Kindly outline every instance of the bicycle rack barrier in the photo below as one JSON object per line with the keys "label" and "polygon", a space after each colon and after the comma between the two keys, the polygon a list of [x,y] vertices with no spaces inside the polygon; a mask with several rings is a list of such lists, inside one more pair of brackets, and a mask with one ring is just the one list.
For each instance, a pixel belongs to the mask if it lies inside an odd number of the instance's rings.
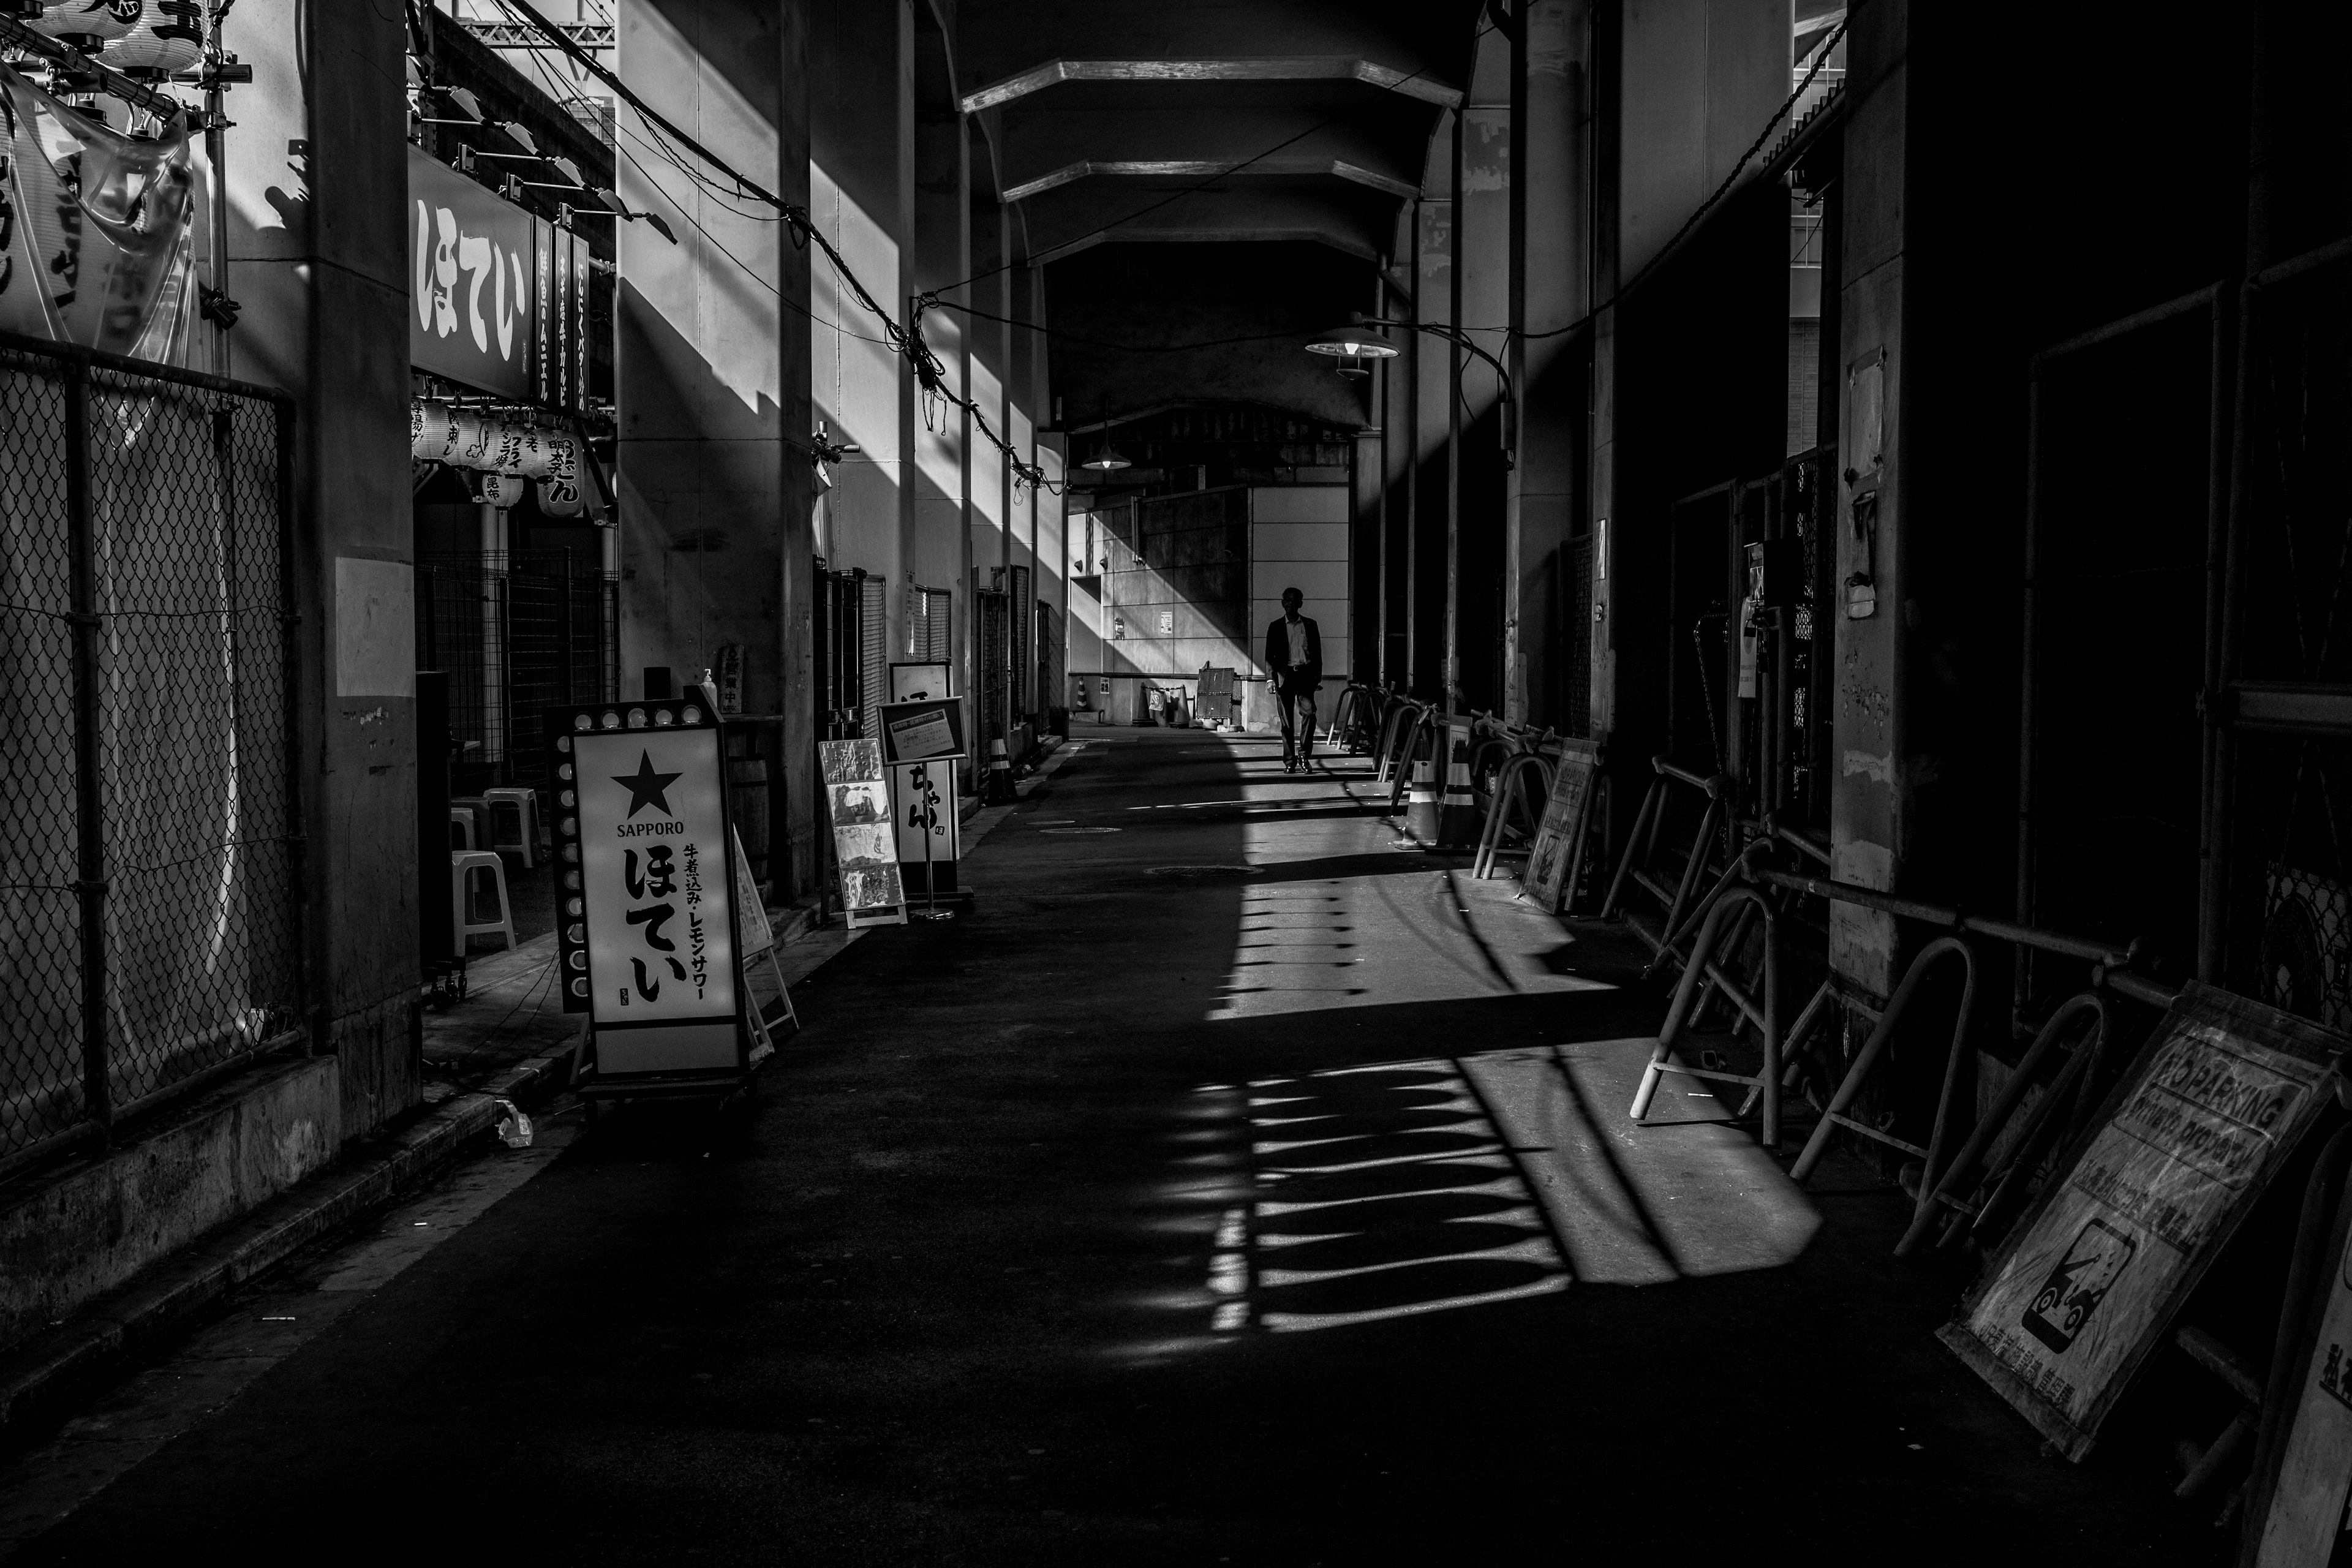
{"label": "bicycle rack barrier", "polygon": [[1439,753],[1446,729],[1444,717],[1433,704],[1419,704],[1405,728],[1395,767],[1391,777],[1391,794],[1387,815],[1394,816],[1401,809],[1424,736],[1429,738],[1429,756],[1434,765],[1442,765],[1444,760]]}
{"label": "bicycle rack barrier", "polygon": [[1325,741],[1327,747],[1352,755],[1362,752],[1372,726],[1377,725],[1378,696],[1372,689],[1359,683],[1350,683],[1342,691],[1335,704]]}
{"label": "bicycle rack barrier", "polygon": [[1471,874],[1473,879],[1486,879],[1494,875],[1514,803],[1517,804],[1522,823],[1522,845],[1531,846],[1538,829],[1555,772],[1552,760],[1533,750],[1506,757],[1497,774]]}
{"label": "bicycle rack barrier", "polygon": [[1402,734],[1425,706],[1405,698],[1391,702],[1383,719],[1377,755],[1378,766],[1374,783],[1389,783],[1398,762],[1396,754]]}
{"label": "bicycle rack barrier", "polygon": [[[2005,1215],[2011,1198],[2021,1196],[2025,1176],[2037,1167],[2063,1126],[2067,1142],[2086,1124],[2098,1097],[2097,1068],[2113,1028],[2106,1000],[2095,990],[2070,996],[2042,1025],[2006,1085],[1948,1167],[1934,1181],[1923,1177],[1914,1217],[1894,1253],[1900,1259],[1914,1255],[1945,1207],[1950,1210],[1938,1247],[1948,1247],[1968,1229],[1992,1230]],[[2012,1157],[1964,1196],[1962,1192],[1977,1175],[1989,1151],[2007,1127],[2049,1056],[2058,1049],[2078,1018],[2090,1019],[2089,1037],[2073,1047],[2063,1067],[2028,1116]],[[2063,1121],[2056,1111],[2072,1100],[2073,1110]]]}
{"label": "bicycle rack barrier", "polygon": [[[1748,1105],[1761,1099],[1760,1142],[1769,1150],[1778,1149],[1781,1110],[1782,1044],[1778,1026],[1779,1003],[1778,914],[1761,889],[1745,886],[1727,889],[1714,901],[1701,925],[1656,1045],[1631,1108],[1631,1119],[1643,1123],[1662,1077],[1668,1074],[1742,1084],[1751,1088]],[[1670,1059],[1697,1013],[1697,995],[1704,974],[1717,968],[1712,959],[1727,919],[1735,909],[1741,911],[1738,923],[1742,930],[1750,918],[1764,921],[1763,997],[1758,1023],[1764,1045],[1761,1072],[1753,1076],[1678,1063]]]}
{"label": "bicycle rack barrier", "polygon": [[[1926,1167],[1920,1184],[1923,1194],[1931,1188],[1943,1163],[1944,1147],[1952,1117],[1953,1103],[1967,1057],[1977,990],[1977,960],[1973,950],[1962,935],[1946,935],[1931,941],[1916,954],[1823,1112],[1805,1147],[1790,1171],[1790,1179],[1801,1186],[1824,1155],[1832,1131],[1839,1125],[1920,1159]],[[1849,1116],[1847,1111],[1885,1052],[1894,1032],[1921,990],[1926,976],[1945,958],[1958,956],[1963,970],[1962,991],[1928,1143],[1924,1149],[1897,1137],[1887,1130]]]}
{"label": "bicycle rack barrier", "polygon": [[[1686,927],[1685,911],[1694,911],[1693,892],[1713,857],[1719,821],[1724,820],[1731,781],[1723,777],[1707,778],[1682,770],[1659,755],[1652,761],[1655,775],[1641,806],[1600,913],[1603,920],[1622,914],[1629,928],[1654,951],[1656,961],[1644,972],[1647,978],[1667,963],[1684,961],[1674,942]],[[1707,799],[1675,885],[1671,890],[1657,874],[1660,840],[1664,834],[1666,793],[1675,783],[1702,791]],[[1636,888],[1654,898],[1664,914],[1655,935],[1624,905],[1629,889]]]}

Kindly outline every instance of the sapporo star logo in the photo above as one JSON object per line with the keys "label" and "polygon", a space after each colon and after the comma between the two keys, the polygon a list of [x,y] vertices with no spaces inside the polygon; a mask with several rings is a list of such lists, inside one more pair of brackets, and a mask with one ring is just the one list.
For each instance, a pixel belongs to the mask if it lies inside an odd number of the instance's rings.
{"label": "sapporo star logo", "polygon": [[675,817],[675,813],[667,805],[665,793],[667,786],[683,775],[678,773],[659,773],[651,765],[649,752],[641,752],[640,768],[634,776],[612,775],[613,781],[628,788],[631,798],[626,818],[633,818],[639,809],[649,804],[657,806],[665,815]]}

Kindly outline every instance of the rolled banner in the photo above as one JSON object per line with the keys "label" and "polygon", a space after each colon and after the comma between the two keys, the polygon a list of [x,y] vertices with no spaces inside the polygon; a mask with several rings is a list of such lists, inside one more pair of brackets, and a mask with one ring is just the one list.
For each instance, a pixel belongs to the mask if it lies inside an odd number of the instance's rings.
{"label": "rolled banner", "polygon": [[525,482],[520,477],[485,470],[475,475],[475,495],[478,503],[502,509],[509,509],[519,504],[525,490]]}
{"label": "rolled banner", "polygon": [[550,478],[537,481],[538,508],[544,516],[558,519],[578,518],[585,508],[576,479]]}
{"label": "rolled banner", "polygon": [[144,17],[144,0],[52,0],[37,17],[27,18],[25,25],[37,33],[63,40],[96,39],[103,42],[123,37]]}
{"label": "rolled banner", "polygon": [[200,0],[145,0],[145,15],[121,37],[107,43],[101,59],[137,79],[156,79],[192,68],[202,58],[203,18]]}

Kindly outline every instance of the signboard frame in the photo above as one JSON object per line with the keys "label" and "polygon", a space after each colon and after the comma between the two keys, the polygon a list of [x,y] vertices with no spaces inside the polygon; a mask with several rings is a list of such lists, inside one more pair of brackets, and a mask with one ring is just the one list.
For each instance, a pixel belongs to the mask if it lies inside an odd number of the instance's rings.
{"label": "signboard frame", "polygon": [[[875,925],[908,923],[907,897],[897,853],[894,800],[882,757],[883,742],[863,737],[817,742],[828,829],[833,837],[845,924],[851,930]],[[887,889],[896,898],[858,901],[856,892]]]}
{"label": "signboard frame", "polygon": [[1560,754],[1554,760],[1550,787],[1521,875],[1522,890],[1544,913],[1558,914],[1582,854],[1601,777],[1599,747],[1571,740],[1562,742]]}
{"label": "signboard frame", "polygon": [[[877,724],[885,764],[958,761],[969,755],[961,698],[948,697],[907,702],[882,704],[877,710]],[[923,745],[910,754],[900,749],[910,738],[935,736],[944,725],[944,750]]]}
{"label": "signboard frame", "polygon": [[[2099,1108],[2088,1130],[2061,1156],[2049,1180],[1962,1296],[1956,1316],[1937,1336],[2075,1463],[2095,1447],[2101,1426],[2168,1332],[2176,1316],[2333,1096],[2328,1091],[2347,1037],[2257,1002],[2193,982],[2183,989]],[[2106,1374],[2070,1415],[2064,1403],[2076,1390],[2060,1363],[2080,1342],[2088,1355],[2115,1343]],[[2169,1268],[2139,1268],[2100,1335],[2084,1341],[2083,1332],[2142,1254]],[[2238,1137],[2261,1156],[2234,1188],[2228,1181],[2229,1139]],[[2252,1121],[2223,1115],[2195,1098],[2224,1091],[2252,1106]],[[2020,1298],[2029,1301],[2019,1321],[2052,1353],[2046,1356],[2020,1341],[2003,1316]],[[1999,1354],[1979,1319],[2032,1364],[2031,1373]],[[2171,1147],[2152,1142],[2141,1132],[2161,1122],[2183,1134]],[[2200,1215],[2191,1200],[2201,1190],[2228,1189],[2229,1196]],[[2161,1158],[2146,1184],[2124,1180],[2149,1165],[2141,1150]],[[2192,1249],[2163,1233],[2199,1225]],[[2137,1328],[2119,1341],[2111,1337],[2118,1317]],[[2039,1313],[2046,1320],[2039,1330],[2024,1319]],[[2242,1065],[2216,1068],[2215,1057]]]}
{"label": "signboard frame", "polygon": [[942,660],[890,661],[887,667],[888,698],[889,703],[953,698],[952,668],[950,662]]}
{"label": "signboard frame", "polygon": [[[550,775],[554,795],[552,872],[557,903],[557,969],[563,1010],[587,1013],[598,1089],[725,1086],[740,1082],[750,1068],[740,911],[736,908],[735,835],[726,785],[723,731],[706,701],[696,693],[675,700],[551,705],[546,711]],[[599,930],[598,906],[607,900],[592,884],[603,858],[587,796],[592,775],[625,749],[637,749],[651,777],[664,779],[658,807],[679,821],[667,797],[670,790],[708,795],[709,844],[685,846],[692,858],[677,868],[687,901],[720,900],[726,947],[708,967],[725,996],[697,1011],[649,1019],[619,1016],[618,945],[651,942],[652,923],[630,919],[621,933]],[[707,766],[709,776],[683,784],[647,761],[656,740],[665,749],[664,763],[685,771]],[[629,819],[655,802],[620,774],[612,776],[631,789]]]}

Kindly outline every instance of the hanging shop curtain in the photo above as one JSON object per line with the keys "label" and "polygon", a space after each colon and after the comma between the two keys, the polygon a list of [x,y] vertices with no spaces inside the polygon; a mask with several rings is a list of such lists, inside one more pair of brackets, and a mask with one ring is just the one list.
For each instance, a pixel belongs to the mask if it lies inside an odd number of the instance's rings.
{"label": "hanging shop curtain", "polygon": [[153,140],[133,140],[84,116],[5,66],[0,69],[0,329],[131,357],[185,366],[196,336],[198,276],[207,263],[205,176],[193,159],[184,115],[174,115]]}

